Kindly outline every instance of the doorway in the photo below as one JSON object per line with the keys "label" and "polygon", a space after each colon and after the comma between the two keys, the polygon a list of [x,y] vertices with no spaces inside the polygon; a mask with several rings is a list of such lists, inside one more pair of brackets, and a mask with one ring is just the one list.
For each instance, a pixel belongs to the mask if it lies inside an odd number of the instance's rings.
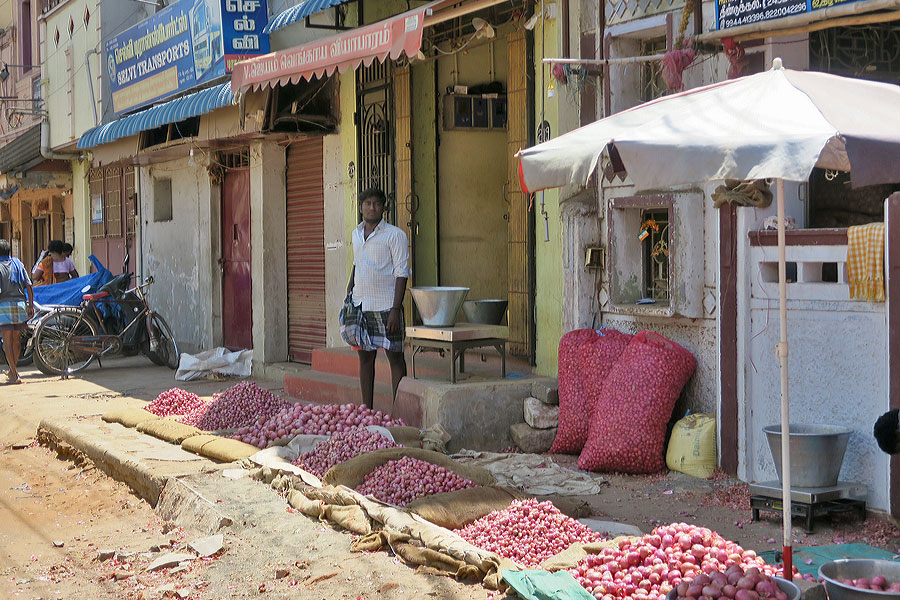
{"label": "doorway", "polygon": [[222,247],[223,337],[223,345],[230,349],[252,349],[252,322],[250,212],[250,185],[249,152],[226,156],[226,169],[223,186]]}
{"label": "doorway", "polygon": [[33,251],[32,255],[36,261],[42,251],[47,249],[50,241],[50,225],[48,217],[37,217],[32,220],[33,234]]}

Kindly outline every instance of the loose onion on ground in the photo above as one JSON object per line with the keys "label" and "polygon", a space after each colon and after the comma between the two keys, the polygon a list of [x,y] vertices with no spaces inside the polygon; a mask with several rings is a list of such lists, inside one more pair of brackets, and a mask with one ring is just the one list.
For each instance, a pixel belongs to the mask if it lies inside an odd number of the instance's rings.
{"label": "loose onion on ground", "polygon": [[177,387],[175,387],[159,394],[156,399],[143,408],[149,412],[158,416],[163,417],[173,415],[184,415],[196,410],[206,404],[200,397],[193,393],[189,392]]}
{"label": "loose onion on ground", "polygon": [[350,459],[359,454],[385,448],[399,447],[398,445],[383,435],[368,430],[364,427],[358,426],[342,432],[335,433],[327,440],[320,443],[312,450],[298,457],[293,464],[321,477],[333,466]]}
{"label": "loose onion on ground", "polygon": [[365,477],[363,483],[355,489],[361,493],[398,506],[403,506],[418,498],[435,494],[474,487],[479,487],[476,483],[440,466],[407,456],[397,460],[392,460],[376,468]]}
{"label": "loose onion on ground", "polygon": [[534,499],[514,500],[506,509],[492,512],[455,532],[474,545],[482,549],[495,552],[502,557],[508,558],[526,567],[535,567],[548,558],[566,549],[573,543],[586,543],[604,541],[602,536],[581,523],[562,514],[550,501],[540,502]]}
{"label": "loose onion on ground", "polygon": [[268,418],[290,407],[291,403],[281,397],[251,381],[243,381],[214,396],[211,402],[185,415],[182,422],[206,431],[213,431],[238,428],[251,423],[260,418]]}
{"label": "loose onion on ground", "polygon": [[701,574],[710,574],[737,565],[745,569],[756,568],[762,575],[771,576],[777,574],[775,567],[767,564],[751,550],[745,550],[734,542],[725,539],[708,528],[682,523],[656,527],[650,534],[630,540],[622,540],[617,548],[608,548],[597,554],[588,555],[574,568],[569,570],[579,583],[596,597],[608,600],[618,597],[628,597],[637,600],[662,600],[667,593],[684,581],[690,581]]}
{"label": "loose onion on ground", "polygon": [[387,426],[405,425],[401,419],[395,419],[379,411],[372,410],[362,405],[349,404],[339,405],[308,405],[294,404],[273,415],[265,415],[239,428],[231,437],[260,448],[265,448],[273,441],[286,437],[291,437],[302,434],[313,435],[329,435],[355,427],[372,425]]}

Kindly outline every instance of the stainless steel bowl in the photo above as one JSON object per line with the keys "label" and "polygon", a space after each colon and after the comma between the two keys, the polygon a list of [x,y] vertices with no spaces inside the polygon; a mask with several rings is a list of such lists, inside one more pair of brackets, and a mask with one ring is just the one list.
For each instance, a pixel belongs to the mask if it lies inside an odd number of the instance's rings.
{"label": "stainless steel bowl", "polygon": [[458,312],[469,291],[467,287],[412,287],[410,291],[424,325],[434,327],[451,327],[455,324]]}
{"label": "stainless steel bowl", "polygon": [[840,583],[838,579],[854,579],[865,578],[870,579],[877,575],[882,575],[891,583],[900,581],[900,563],[886,560],[864,559],[840,559],[823,564],[818,571],[819,576],[825,583],[826,592],[829,600],[877,600],[900,599],[900,593],[869,590],[862,589]]}
{"label": "stainless steel bowl", "polygon": [[468,322],[480,324],[499,325],[505,315],[508,304],[508,300],[496,299],[486,299],[484,300],[466,300],[463,304],[463,311]]}
{"label": "stainless steel bowl", "polygon": [[[812,488],[833,486],[837,483],[848,441],[852,430],[842,426],[818,424],[789,424],[791,481],[792,487],[807,487]],[[782,481],[781,425],[773,425],[762,428],[767,438],[779,481]]]}
{"label": "stainless steel bowl", "polygon": [[[773,578],[780,590],[787,594],[789,600],[800,600],[802,594],[800,588],[794,583],[785,579],[777,577],[773,577]],[[673,589],[666,595],[666,600],[677,600],[677,590]],[[829,600],[837,600],[833,598]]]}

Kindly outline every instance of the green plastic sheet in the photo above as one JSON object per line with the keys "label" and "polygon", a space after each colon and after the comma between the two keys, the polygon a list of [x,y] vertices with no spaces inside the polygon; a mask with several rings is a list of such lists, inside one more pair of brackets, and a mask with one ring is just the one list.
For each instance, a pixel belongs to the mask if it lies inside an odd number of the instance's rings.
{"label": "green plastic sheet", "polygon": [[[887,560],[896,560],[892,553],[861,543],[847,543],[842,544],[802,547],[795,547],[793,551],[793,563],[801,574],[808,574],[817,575],[820,566],[833,560],[859,558]],[[771,550],[758,553],[768,564],[774,564],[781,561],[776,561],[776,550]]]}
{"label": "green plastic sheet", "polygon": [[587,592],[576,580],[571,574],[565,571],[550,572],[541,570],[526,570],[522,571],[504,570],[502,574],[504,579],[517,594],[526,600],[595,600],[594,596]]}

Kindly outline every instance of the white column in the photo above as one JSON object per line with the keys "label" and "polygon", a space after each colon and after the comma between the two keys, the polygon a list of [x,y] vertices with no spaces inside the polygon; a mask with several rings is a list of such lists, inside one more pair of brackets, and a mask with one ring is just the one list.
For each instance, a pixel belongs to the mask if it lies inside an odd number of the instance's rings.
{"label": "white column", "polygon": [[250,148],[251,255],[253,322],[252,330],[255,366],[287,360],[288,346],[287,284],[286,263],[286,211],[285,148],[275,143],[264,141],[253,141]]}

